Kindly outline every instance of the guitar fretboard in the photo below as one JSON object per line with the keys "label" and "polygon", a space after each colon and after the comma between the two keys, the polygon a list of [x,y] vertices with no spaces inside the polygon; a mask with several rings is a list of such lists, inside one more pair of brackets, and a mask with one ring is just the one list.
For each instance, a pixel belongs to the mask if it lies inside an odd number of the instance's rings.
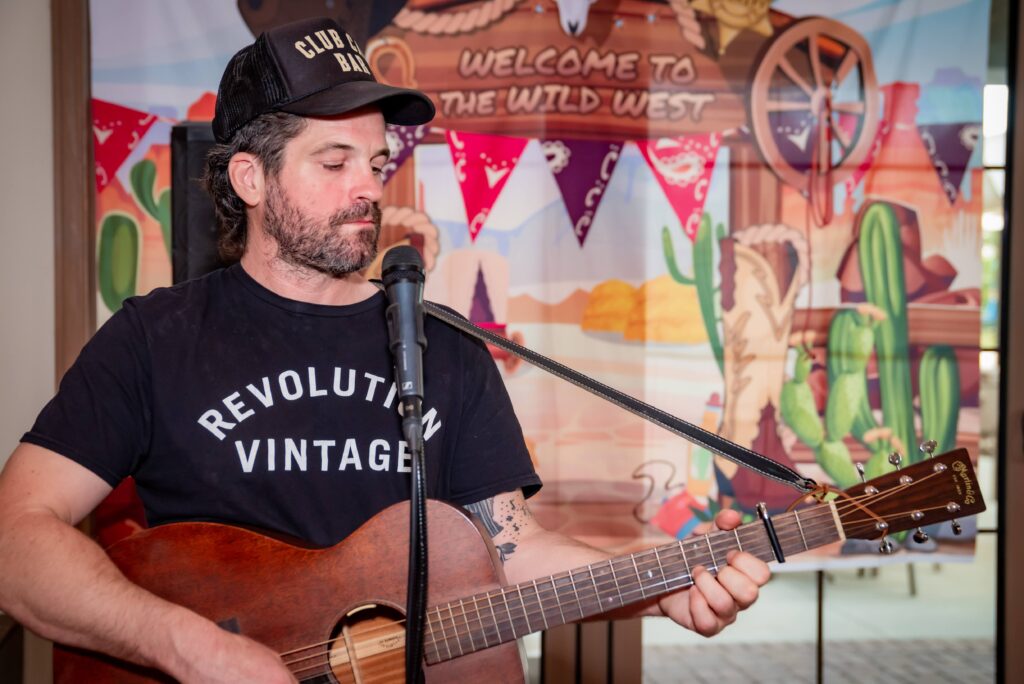
{"label": "guitar fretboard", "polygon": [[[734,529],[691,538],[549,576],[471,596],[452,602],[431,607],[428,611],[424,647],[427,662],[433,664],[516,639],[528,634],[600,614],[692,585],[694,568],[700,566],[713,573],[726,563],[730,551],[746,551],[767,562],[776,560],[763,522],[755,521]],[[773,522],[784,556],[795,554],[842,539],[843,533],[833,504],[823,504],[773,517]]]}

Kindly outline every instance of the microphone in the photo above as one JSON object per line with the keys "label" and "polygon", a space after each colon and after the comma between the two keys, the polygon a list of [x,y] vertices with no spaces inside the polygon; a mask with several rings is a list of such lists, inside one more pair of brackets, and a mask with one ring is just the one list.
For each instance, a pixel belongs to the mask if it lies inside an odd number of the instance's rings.
{"label": "microphone", "polygon": [[425,278],[423,262],[417,250],[409,245],[391,248],[385,255],[382,262],[382,279],[389,302],[386,312],[390,346],[395,365],[395,379],[403,415],[403,432],[411,449],[422,444],[422,400],[424,395],[422,354],[427,344],[423,329],[423,287]]}

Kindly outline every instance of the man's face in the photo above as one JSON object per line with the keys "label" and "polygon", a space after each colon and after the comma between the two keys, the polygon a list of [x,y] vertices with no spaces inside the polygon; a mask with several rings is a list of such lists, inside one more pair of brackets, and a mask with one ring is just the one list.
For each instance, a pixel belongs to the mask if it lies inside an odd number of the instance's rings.
{"label": "man's face", "polygon": [[279,173],[268,178],[263,224],[264,231],[278,244],[278,257],[291,265],[308,268],[337,277],[361,270],[371,263],[375,256],[380,228],[380,210],[378,205],[382,192],[380,170],[389,156],[382,114],[374,108],[338,117],[310,118],[304,131],[286,144]]}

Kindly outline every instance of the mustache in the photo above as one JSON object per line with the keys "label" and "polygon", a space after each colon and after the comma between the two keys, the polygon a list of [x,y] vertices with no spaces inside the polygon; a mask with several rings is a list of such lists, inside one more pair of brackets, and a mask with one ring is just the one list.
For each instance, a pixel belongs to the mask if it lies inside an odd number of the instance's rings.
{"label": "mustache", "polygon": [[331,227],[337,227],[345,223],[356,221],[372,221],[375,225],[379,225],[381,220],[381,211],[379,206],[376,202],[366,201],[361,201],[341,210],[331,217],[329,223]]}

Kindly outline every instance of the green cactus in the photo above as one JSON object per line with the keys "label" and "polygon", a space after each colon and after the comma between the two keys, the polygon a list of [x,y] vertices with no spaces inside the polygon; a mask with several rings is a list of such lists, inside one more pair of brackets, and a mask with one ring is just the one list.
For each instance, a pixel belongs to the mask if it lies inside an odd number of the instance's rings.
{"label": "green cactus", "polygon": [[724,224],[718,224],[717,229],[713,230],[710,214],[704,213],[695,238],[693,250],[693,277],[688,277],[679,269],[670,232],[667,226],[662,228],[662,245],[668,271],[675,281],[685,285],[696,286],[702,317],[713,354],[720,371],[724,376],[724,352],[719,330],[720,317],[716,297],[718,290],[714,284],[714,243],[726,235]]}
{"label": "green cactus", "polygon": [[[920,460],[915,432],[902,249],[899,222],[891,206],[879,201],[864,211],[857,248],[866,297],[875,308],[872,316],[845,308],[834,315],[829,329],[827,362],[829,389],[823,428],[809,389],[804,382],[809,361],[801,350],[793,378],[783,387],[781,416],[801,440],[814,450],[818,464],[842,487],[857,481],[844,438],[850,434],[872,452],[865,469],[869,479],[891,470],[887,455],[899,444],[907,463]],[[935,439],[939,453],[954,448],[960,395],[957,361],[952,348],[941,344],[925,350],[919,365],[919,391],[923,439]],[[869,432],[879,427],[869,404],[867,389],[867,367],[873,350],[878,365],[884,431]]]}
{"label": "green cactus", "polygon": [[144,159],[133,165],[130,174],[130,182],[133,196],[140,207],[159,223],[165,247],[170,255],[171,249],[171,196],[169,188],[160,193],[159,198],[155,194],[155,187],[157,172],[156,165],[152,160]]}
{"label": "green cactus", "polygon": [[936,345],[926,350],[920,361],[918,376],[923,438],[936,440],[938,453],[948,451],[955,447],[960,390],[958,366],[953,348],[945,345]]}
{"label": "green cactus", "polygon": [[915,439],[907,323],[906,290],[903,269],[903,254],[899,221],[892,207],[884,202],[876,202],[866,209],[861,220],[858,255],[866,299],[882,310],[886,318],[874,325],[875,349],[882,400],[883,422],[894,434],[907,452],[905,456],[910,463],[919,460],[921,455],[914,447]]}
{"label": "green cactus", "polygon": [[98,245],[98,283],[102,301],[112,311],[117,311],[125,299],[136,294],[136,284],[139,255],[139,229],[135,219],[125,213],[111,212],[104,216],[101,223]]}

